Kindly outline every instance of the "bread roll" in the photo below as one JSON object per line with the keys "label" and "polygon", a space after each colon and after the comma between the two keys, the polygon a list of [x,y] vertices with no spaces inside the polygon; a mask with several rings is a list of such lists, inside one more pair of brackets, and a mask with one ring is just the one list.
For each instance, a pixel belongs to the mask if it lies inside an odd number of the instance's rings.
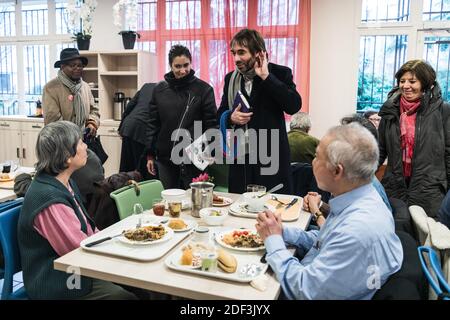
{"label": "bread roll", "polygon": [[237,261],[235,257],[233,255],[222,249],[218,249],[218,266],[225,272],[229,273],[233,273],[236,271],[237,267]]}

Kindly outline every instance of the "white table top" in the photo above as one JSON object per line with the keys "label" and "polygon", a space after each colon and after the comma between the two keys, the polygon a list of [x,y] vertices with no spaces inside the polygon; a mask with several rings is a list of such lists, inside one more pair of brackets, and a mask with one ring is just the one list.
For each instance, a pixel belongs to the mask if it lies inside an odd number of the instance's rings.
{"label": "white table top", "polygon": [[[9,200],[15,199],[16,195],[13,190],[10,186],[14,184],[8,184],[6,187],[6,183],[0,183],[0,203]],[[29,173],[35,170],[34,169],[33,167],[20,167],[15,171],[14,175],[15,175],[19,173]],[[2,167],[1,164],[0,167]],[[1,173],[1,168],[0,171]]]}
{"label": "white table top", "polygon": [[[78,267],[82,275],[144,289],[192,299],[236,299],[269,300],[277,299],[280,293],[280,285],[274,275],[270,273],[267,288],[264,292],[255,289],[248,283],[241,283],[199,276],[170,270],[164,263],[165,258],[181,245],[189,241],[190,236],[161,259],[149,262],[142,262],[88,252],[80,248],[73,251],[61,257],[54,261],[54,268],[61,271],[65,271],[69,268]],[[242,227],[254,229],[255,219],[243,218],[228,215],[224,226],[240,228]],[[309,220],[309,213],[302,213],[300,220],[285,224],[305,228]],[[233,194],[220,194],[236,200],[241,195]],[[202,221],[198,219],[200,226]]]}
{"label": "white table top", "polygon": [[15,199],[16,197],[16,195],[13,190],[7,189],[0,189],[0,203],[5,201]]}

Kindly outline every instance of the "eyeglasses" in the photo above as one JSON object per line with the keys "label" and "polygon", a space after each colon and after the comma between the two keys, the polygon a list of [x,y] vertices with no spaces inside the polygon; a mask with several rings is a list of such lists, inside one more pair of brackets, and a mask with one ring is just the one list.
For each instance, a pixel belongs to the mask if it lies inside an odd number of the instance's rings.
{"label": "eyeglasses", "polygon": [[68,66],[72,69],[77,69],[75,68],[82,69],[84,68],[84,65],[83,64],[73,63],[71,64],[67,64],[67,66]]}

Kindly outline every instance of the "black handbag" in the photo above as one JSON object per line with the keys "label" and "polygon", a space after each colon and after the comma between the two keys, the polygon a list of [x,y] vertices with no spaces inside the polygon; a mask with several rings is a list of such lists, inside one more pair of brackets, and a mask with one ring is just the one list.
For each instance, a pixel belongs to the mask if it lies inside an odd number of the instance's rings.
{"label": "black handbag", "polygon": [[86,145],[87,143],[88,148],[92,150],[98,157],[103,165],[107,160],[108,156],[103,147],[99,136],[95,136],[97,137],[90,137],[86,139],[85,140]]}

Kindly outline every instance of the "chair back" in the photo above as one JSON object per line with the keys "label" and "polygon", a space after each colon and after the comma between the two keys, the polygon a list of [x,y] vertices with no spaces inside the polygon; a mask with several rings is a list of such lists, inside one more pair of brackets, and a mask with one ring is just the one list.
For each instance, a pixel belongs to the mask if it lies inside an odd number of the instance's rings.
{"label": "chair back", "polygon": [[403,260],[400,270],[390,276],[387,280],[375,294],[372,299],[375,300],[422,300],[427,298],[428,294],[426,280],[422,272],[419,260],[417,256],[417,245],[415,239],[408,233],[401,231],[397,231],[396,233],[401,242],[403,251]]}
{"label": "chair back", "polygon": [[161,197],[161,193],[164,189],[162,183],[158,180],[149,180],[138,183],[134,182],[132,184],[111,192],[110,197],[115,201],[119,215],[121,220],[129,216],[133,213],[133,208],[134,204],[139,203],[143,206],[144,210],[148,210],[152,208],[152,204],[153,200]]}
{"label": "chair back", "polygon": [[26,298],[24,286],[13,293],[13,278],[16,273],[22,271],[20,254],[17,235],[18,221],[22,206],[19,205],[0,213],[0,243],[3,251],[5,263],[5,268],[3,288],[1,296],[1,300],[18,299]]}
{"label": "chair back", "polygon": [[298,196],[304,197],[308,192],[313,191],[318,192],[322,197],[322,201],[328,203],[330,197],[330,193],[319,189],[315,178],[313,172],[312,165],[308,163],[293,162],[295,163],[291,163],[291,174],[293,181],[293,193]]}
{"label": "chair back", "polygon": [[411,205],[409,209],[417,235],[416,239],[417,238],[418,240],[420,245],[424,245],[428,236],[429,230],[428,221],[427,223],[428,217],[428,216],[425,211],[422,207],[415,205]]}
{"label": "chair back", "polygon": [[14,200],[1,203],[0,204],[0,212],[6,211],[7,209],[12,208],[16,206],[21,205],[23,202],[23,198],[19,198]]}
{"label": "chair back", "polygon": [[[22,204],[23,202],[23,198],[19,198],[14,200],[5,202],[4,203],[0,203],[0,213],[5,211],[9,209]],[[4,264],[3,260],[4,260],[2,251],[0,245],[0,266],[3,266]],[[1,280],[4,276],[4,269],[2,268],[0,268],[0,278]]]}
{"label": "chair back", "polygon": [[[450,286],[447,282],[442,271],[440,263],[436,252],[431,247],[425,246],[419,246],[418,249],[419,258],[421,263],[422,269],[431,287],[436,294],[439,300],[450,300]],[[429,256],[428,257],[428,264],[425,260],[425,255]]]}
{"label": "chair back", "polygon": [[228,192],[228,165],[226,164],[214,164],[209,166],[207,170],[209,175],[210,176],[214,178],[213,182],[215,186],[214,190],[218,192]]}

